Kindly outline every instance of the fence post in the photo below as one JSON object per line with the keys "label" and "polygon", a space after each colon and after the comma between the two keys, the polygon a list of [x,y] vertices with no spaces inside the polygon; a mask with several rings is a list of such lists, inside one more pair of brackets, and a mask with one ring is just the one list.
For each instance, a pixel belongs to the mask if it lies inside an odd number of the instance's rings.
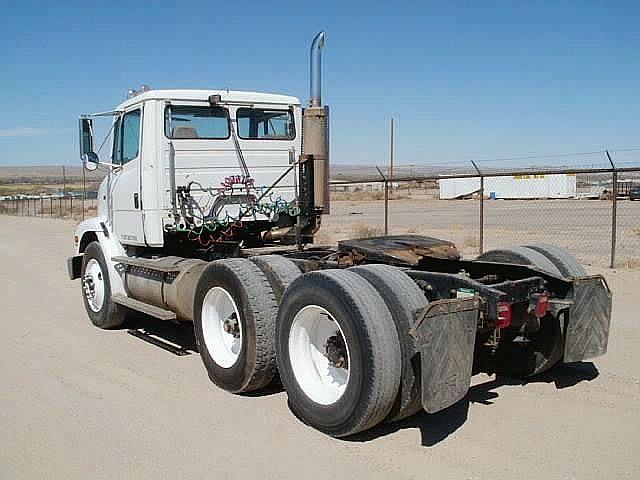
{"label": "fence post", "polygon": [[388,212],[389,190],[389,184],[387,179],[379,168],[375,166],[383,180],[384,184],[384,232],[385,236],[388,235]]}
{"label": "fence post", "polygon": [[53,196],[50,196],[50,217],[53,218]]}
{"label": "fence post", "polygon": [[609,150],[604,150],[612,168],[612,217],[611,240],[610,268],[615,268],[615,260],[617,237],[617,207],[618,185],[618,173],[615,165],[608,151]]}
{"label": "fence post", "polygon": [[481,172],[476,163],[472,159],[470,161],[477,172],[480,178],[480,192],[479,231],[479,254],[482,254],[484,250],[484,178]]}

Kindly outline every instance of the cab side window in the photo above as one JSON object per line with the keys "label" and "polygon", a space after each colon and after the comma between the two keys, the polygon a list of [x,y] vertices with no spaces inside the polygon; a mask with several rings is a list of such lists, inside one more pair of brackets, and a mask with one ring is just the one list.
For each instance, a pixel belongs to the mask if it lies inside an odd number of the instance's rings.
{"label": "cab side window", "polygon": [[128,112],[116,122],[114,129],[114,163],[124,164],[138,157],[139,152],[141,111],[139,109]]}

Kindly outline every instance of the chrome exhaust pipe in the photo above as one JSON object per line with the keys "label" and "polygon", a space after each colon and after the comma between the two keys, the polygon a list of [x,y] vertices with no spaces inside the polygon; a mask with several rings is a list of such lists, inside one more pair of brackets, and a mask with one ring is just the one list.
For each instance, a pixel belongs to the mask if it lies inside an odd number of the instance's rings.
{"label": "chrome exhaust pipe", "polygon": [[313,158],[313,204],[317,213],[329,214],[329,204],[329,108],[322,105],[322,52],[325,42],[325,32],[319,32],[312,42],[310,54],[310,96],[309,107],[304,110],[303,119],[303,153]]}
{"label": "chrome exhaust pipe", "polygon": [[325,32],[321,31],[314,38],[311,46],[310,55],[310,107],[320,107],[322,104],[321,100],[322,74],[322,57],[321,50],[323,49],[325,41]]}

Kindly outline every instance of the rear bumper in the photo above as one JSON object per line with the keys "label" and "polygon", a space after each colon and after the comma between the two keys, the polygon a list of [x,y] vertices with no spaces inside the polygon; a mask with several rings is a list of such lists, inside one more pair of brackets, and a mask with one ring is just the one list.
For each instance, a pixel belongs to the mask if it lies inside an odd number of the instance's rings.
{"label": "rear bumper", "polygon": [[[480,310],[480,298],[476,297],[433,301],[423,310],[418,312],[416,321],[410,333],[415,338],[421,361],[421,395],[423,409],[429,413],[435,413],[452,405],[463,398],[470,387],[478,322]],[[598,275],[572,279],[573,297],[556,301],[556,315],[564,311],[564,331],[565,343],[563,362],[575,362],[589,359],[606,354],[611,316],[612,295],[604,277]]]}

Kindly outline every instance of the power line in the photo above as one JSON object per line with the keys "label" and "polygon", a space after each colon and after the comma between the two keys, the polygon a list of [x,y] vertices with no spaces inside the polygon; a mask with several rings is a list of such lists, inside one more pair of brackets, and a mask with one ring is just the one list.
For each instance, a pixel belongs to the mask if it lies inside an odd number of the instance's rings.
{"label": "power line", "polygon": [[[507,157],[502,157],[479,159],[474,159],[475,162],[481,163],[502,162],[524,160],[547,159],[599,155],[605,155],[606,150],[600,150],[598,151],[566,153],[552,154],[537,154]],[[468,165],[470,160],[455,160],[453,161],[445,161],[423,162],[411,164],[400,164],[395,168],[401,168],[409,166],[417,167],[433,165],[441,167],[444,162],[447,166]],[[631,147],[608,149],[609,153],[616,153],[640,151],[640,147],[635,146]]]}

